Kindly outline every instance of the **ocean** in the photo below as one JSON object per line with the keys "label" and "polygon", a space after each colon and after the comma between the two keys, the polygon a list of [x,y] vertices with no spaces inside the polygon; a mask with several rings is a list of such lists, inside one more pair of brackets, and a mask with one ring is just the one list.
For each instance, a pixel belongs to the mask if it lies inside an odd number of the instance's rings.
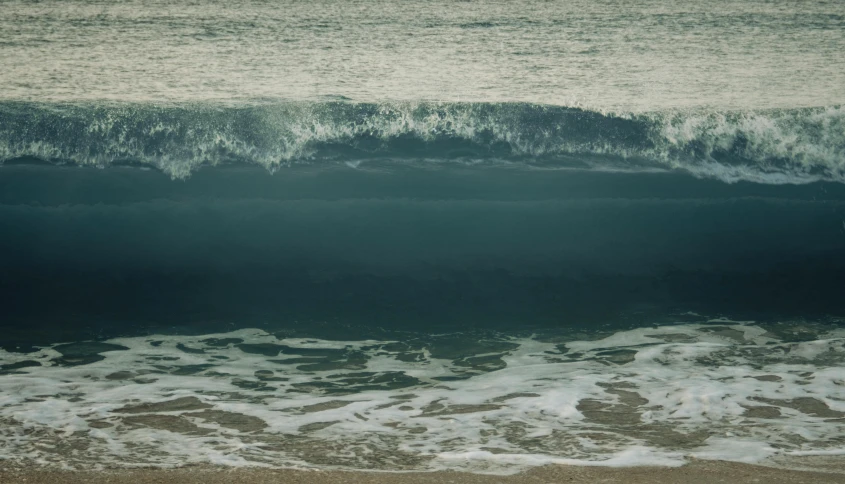
{"label": "ocean", "polygon": [[190,1],[5,0],[0,7],[0,463],[76,469],[210,465],[392,471],[456,470],[505,475],[548,464],[679,466],[699,458],[792,466],[798,457],[845,455],[845,55],[845,18],[841,3],[817,0],[589,1]]}

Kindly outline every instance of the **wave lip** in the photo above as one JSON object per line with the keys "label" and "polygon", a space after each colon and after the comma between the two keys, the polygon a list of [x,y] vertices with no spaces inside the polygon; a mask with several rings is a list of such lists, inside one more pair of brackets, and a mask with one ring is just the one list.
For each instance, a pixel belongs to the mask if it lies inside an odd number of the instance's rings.
{"label": "wave lip", "polygon": [[422,102],[364,103],[333,100],[317,102],[272,102],[234,106],[218,104],[155,105],[149,104],[53,104],[22,102],[0,102],[0,162],[29,157],[53,162],[104,167],[114,164],[131,163],[155,167],[175,178],[185,178],[201,166],[229,163],[253,163],[272,170],[297,164],[346,162],[352,164],[377,159],[426,164],[451,162],[607,170],[683,170],[700,177],[715,177],[727,182],[804,183],[819,180],[845,182],[845,110],[840,106],[752,112],[670,112],[635,114],[603,113],[580,108],[519,103],[456,103]]}

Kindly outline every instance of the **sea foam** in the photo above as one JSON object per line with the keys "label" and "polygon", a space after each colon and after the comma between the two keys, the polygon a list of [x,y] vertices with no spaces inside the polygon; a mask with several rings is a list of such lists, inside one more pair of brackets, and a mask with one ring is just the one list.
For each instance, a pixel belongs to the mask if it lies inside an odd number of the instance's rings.
{"label": "sea foam", "polygon": [[715,320],[709,322],[634,329],[611,334],[516,337],[493,333],[433,335],[390,341],[332,341],[283,337],[252,328],[221,334],[116,338],[103,343],[75,343],[45,347],[29,354],[0,351],[5,391],[0,395],[2,458],[58,466],[175,466],[198,463],[238,466],[308,467],[402,471],[456,469],[501,475],[544,464],[679,466],[691,458],[760,462],[775,456],[841,454],[845,393],[841,367],[845,358],[845,333],[840,329],[808,329],[799,324],[774,327]]}
{"label": "sea foam", "polygon": [[273,171],[290,165],[343,163],[354,167],[375,159],[434,166],[444,163],[501,164],[524,167],[625,171],[678,170],[727,182],[748,181],[773,184],[844,180],[845,170],[845,113],[841,106],[761,111],[666,111],[640,114],[604,112],[560,106],[519,103],[479,103],[413,102],[361,103],[346,101],[213,104],[42,103],[7,101],[0,104],[0,161],[34,158],[47,161],[99,167],[127,163],[155,167],[175,178],[185,178],[200,167],[231,163],[257,164]]}

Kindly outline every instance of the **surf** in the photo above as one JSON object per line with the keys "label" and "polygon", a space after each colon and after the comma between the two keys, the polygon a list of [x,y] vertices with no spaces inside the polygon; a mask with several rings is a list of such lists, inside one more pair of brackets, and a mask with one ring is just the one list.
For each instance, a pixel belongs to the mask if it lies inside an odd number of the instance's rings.
{"label": "surf", "polygon": [[767,184],[799,184],[820,181],[845,182],[845,111],[842,106],[752,111],[678,110],[643,113],[618,113],[563,106],[522,103],[400,102],[366,103],[343,100],[322,101],[261,101],[236,103],[43,103],[16,101],[0,101],[0,162],[35,161],[102,168],[126,164],[157,169],[176,179],[184,179],[203,168],[235,164],[257,165],[272,172],[300,165],[331,166],[341,164],[356,167],[374,163],[421,166],[434,169],[444,165],[507,166],[528,169],[570,169],[625,172],[674,171],[730,183],[745,181]]}

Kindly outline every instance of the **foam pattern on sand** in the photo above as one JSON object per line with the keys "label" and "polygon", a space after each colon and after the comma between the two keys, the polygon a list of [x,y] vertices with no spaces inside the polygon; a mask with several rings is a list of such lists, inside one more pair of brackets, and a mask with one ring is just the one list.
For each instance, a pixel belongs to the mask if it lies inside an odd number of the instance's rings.
{"label": "foam pattern on sand", "polygon": [[504,474],[550,463],[616,466],[645,465],[679,466],[690,458],[760,461],[779,455],[828,455],[845,451],[845,331],[831,327],[816,331],[789,324],[777,330],[757,324],[710,321],[630,330],[604,335],[566,334],[525,337],[456,334],[410,337],[394,341],[334,341],[289,338],[253,328],[202,336],[150,336],[55,345],[25,352],[0,351],[0,458],[52,466],[91,468],[106,466],[177,466],[196,463],[231,465],[402,470],[455,469]]}

